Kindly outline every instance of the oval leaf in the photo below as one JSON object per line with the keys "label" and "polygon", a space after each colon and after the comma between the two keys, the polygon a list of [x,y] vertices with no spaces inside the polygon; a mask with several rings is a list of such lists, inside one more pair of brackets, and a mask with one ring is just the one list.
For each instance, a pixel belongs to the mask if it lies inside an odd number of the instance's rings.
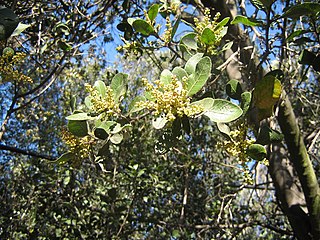
{"label": "oval leaf", "polygon": [[90,116],[89,117],[87,113],[75,113],[77,114],[73,114],[65,118],[68,120],[82,121],[87,120],[92,120],[96,118]]}
{"label": "oval leaf", "polygon": [[86,121],[78,121],[70,120],[68,123],[68,130],[74,135],[79,137],[83,137],[87,135],[88,133],[88,126]]}
{"label": "oval leaf", "polygon": [[205,28],[202,32],[200,37],[201,41],[207,45],[213,45],[216,41],[216,34],[209,28]]}
{"label": "oval leaf", "polygon": [[140,19],[136,19],[132,24],[132,25],[135,30],[143,35],[148,36],[152,34],[153,32],[154,34],[154,30],[153,28],[149,23],[144,20]]}
{"label": "oval leaf", "polygon": [[248,156],[258,161],[260,161],[266,158],[267,154],[265,147],[259,144],[252,144],[247,148],[246,153]]}
{"label": "oval leaf", "polygon": [[148,12],[148,16],[151,22],[153,22],[157,15],[159,10],[159,4],[154,4],[149,8]]}
{"label": "oval leaf", "polygon": [[105,97],[106,95],[106,86],[104,82],[99,80],[94,83],[94,87],[99,93],[102,97]]}
{"label": "oval leaf", "polygon": [[155,129],[161,129],[165,126],[168,121],[166,118],[162,117],[158,117],[158,118],[152,121],[152,124]]}
{"label": "oval leaf", "polygon": [[244,16],[237,16],[232,20],[231,24],[238,24],[240,23],[247,26],[258,26],[262,25],[262,23],[253,19],[250,19]]}
{"label": "oval leaf", "polygon": [[209,77],[211,73],[211,69],[212,65],[211,60],[209,57],[204,57],[198,62],[196,66],[195,73],[189,76],[188,80],[187,81],[187,95],[190,96],[191,96],[198,92],[205,84]]}
{"label": "oval leaf", "polygon": [[214,122],[218,122],[227,123],[235,120],[241,116],[243,112],[241,108],[237,105],[229,101],[222,99],[214,99],[214,102],[212,108],[208,111],[203,114],[208,117],[209,117],[210,120]]}
{"label": "oval leaf", "polygon": [[243,91],[240,82],[238,80],[232,79],[226,85],[226,92],[229,97],[234,99],[239,100],[241,99],[241,95]]}
{"label": "oval leaf", "polygon": [[166,85],[170,83],[172,80],[172,78],[173,74],[167,69],[166,69],[162,71],[160,77],[160,81]]}
{"label": "oval leaf", "polygon": [[126,92],[126,87],[128,75],[127,74],[119,73],[113,77],[113,78],[111,82],[111,88],[113,91],[113,93],[115,101],[118,101],[122,95],[123,96]]}
{"label": "oval leaf", "polygon": [[142,101],[146,101],[146,97],[142,96],[138,96],[136,97],[135,97],[129,105],[129,112],[130,114],[133,113],[137,112],[143,109],[145,108],[140,106],[139,108],[137,105],[137,103]]}

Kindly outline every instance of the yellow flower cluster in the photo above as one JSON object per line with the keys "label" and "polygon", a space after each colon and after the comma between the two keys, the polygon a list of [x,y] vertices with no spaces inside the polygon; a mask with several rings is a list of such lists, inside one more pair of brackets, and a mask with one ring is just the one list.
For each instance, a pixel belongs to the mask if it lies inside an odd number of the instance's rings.
{"label": "yellow flower cluster", "polygon": [[245,125],[241,125],[239,129],[241,130],[235,130],[230,132],[230,136],[232,140],[224,141],[222,144],[223,147],[229,155],[238,157],[241,162],[246,160],[247,159],[246,150],[249,146],[255,142],[255,140],[246,138],[247,130],[244,126]]}
{"label": "yellow flower cluster", "polygon": [[238,162],[242,167],[243,171],[243,175],[244,181],[248,184],[252,184],[253,180],[249,168],[248,170],[247,161],[247,157],[246,150],[249,146],[255,142],[255,140],[251,139],[247,139],[247,127],[243,124],[241,124],[238,129],[238,130],[231,131],[230,134],[231,140],[225,141],[221,143],[218,143],[218,147],[219,146],[226,150],[226,151],[229,155],[237,157],[239,162]]}
{"label": "yellow flower cluster", "polygon": [[64,130],[61,132],[62,136],[62,140],[66,143],[69,148],[69,151],[73,153],[74,154],[76,159],[79,160],[86,158],[88,158],[90,153],[90,146],[92,142],[90,136],[86,136],[82,138],[77,137],[75,136],[70,132],[66,130]]}
{"label": "yellow flower cluster", "polygon": [[146,87],[146,91],[151,95],[152,100],[144,101],[137,102],[137,106],[140,107],[146,108],[154,112],[155,117],[161,116],[165,116],[167,120],[171,122],[174,121],[177,116],[181,117],[184,115],[190,116],[194,115],[199,114],[204,110],[202,106],[196,105],[191,105],[190,103],[191,99],[187,95],[187,91],[183,87],[183,83],[185,83],[185,78],[182,83],[178,80],[177,76],[173,75],[170,83],[165,84],[159,80],[155,81],[155,85],[150,84],[147,79],[143,79],[143,83]]}
{"label": "yellow flower cluster", "polygon": [[104,114],[105,117],[111,116],[120,112],[119,105],[115,103],[113,91],[110,86],[106,86],[106,91],[105,96],[103,96],[99,93],[97,89],[88,84],[85,85],[86,89],[90,94],[90,100],[92,105],[91,110],[93,110],[94,114],[101,115],[99,114]]}
{"label": "yellow flower cluster", "polygon": [[31,78],[25,75],[16,69],[17,65],[22,62],[25,58],[27,54],[20,52],[15,53],[12,51],[13,52],[9,51],[6,52],[0,56],[0,73],[2,81],[6,82],[11,81],[17,81],[21,83],[31,83],[33,82]]}
{"label": "yellow flower cluster", "polygon": [[121,53],[124,53],[125,56],[128,56],[130,52],[131,53],[135,55],[141,54],[140,53],[139,49],[140,51],[141,44],[139,44],[139,43],[135,41],[129,42],[125,41],[125,44],[123,45],[119,45],[121,46],[116,47],[116,50]]}
{"label": "yellow flower cluster", "polygon": [[[198,34],[198,41],[197,39],[198,46],[200,51],[205,51],[208,53],[213,55],[217,53],[216,48],[218,46],[219,46],[223,36],[221,34],[223,28],[217,28],[218,21],[221,15],[220,12],[216,14],[212,20],[212,18],[210,13],[210,9],[206,8],[204,12],[204,16],[200,21],[198,18],[194,18],[195,26],[195,30]],[[206,44],[202,42],[200,37],[202,33],[205,28],[209,28],[211,30],[215,33],[215,41],[212,46],[207,46]]]}
{"label": "yellow flower cluster", "polygon": [[167,16],[166,19],[166,30],[164,32],[163,37],[162,37],[164,42],[167,44],[171,41],[172,33],[173,30],[172,25],[170,20],[170,16]]}

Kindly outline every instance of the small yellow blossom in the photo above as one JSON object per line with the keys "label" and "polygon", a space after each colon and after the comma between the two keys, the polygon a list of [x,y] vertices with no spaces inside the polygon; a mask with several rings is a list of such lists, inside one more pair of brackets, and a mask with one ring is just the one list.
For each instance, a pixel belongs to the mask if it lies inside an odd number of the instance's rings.
{"label": "small yellow blossom", "polygon": [[6,82],[11,81],[16,81],[22,83],[33,83],[32,79],[16,69],[19,64],[20,63],[25,59],[26,55],[26,54],[21,52],[13,53],[8,51],[1,55],[0,57],[0,73],[2,81]]}
{"label": "small yellow blossom", "polygon": [[167,44],[171,41],[173,28],[172,27],[171,21],[170,20],[170,16],[167,16],[166,19],[166,30],[164,32],[163,37],[162,37],[164,42]]}
{"label": "small yellow blossom", "polygon": [[90,153],[90,148],[92,141],[90,136],[86,136],[81,138],[79,137],[74,136],[72,133],[66,130],[63,130],[62,133],[62,140],[66,143],[69,148],[69,151],[73,153],[75,155],[75,159],[81,159],[88,158]]}
{"label": "small yellow blossom", "polygon": [[105,96],[103,96],[99,93],[97,89],[88,84],[85,85],[86,89],[90,94],[90,100],[92,105],[91,108],[92,112],[97,115],[104,114],[105,117],[111,116],[120,112],[119,105],[115,102],[114,98],[113,91],[110,86],[106,86],[106,91]]}
{"label": "small yellow blossom", "polygon": [[178,80],[177,76],[173,75],[170,83],[166,84],[159,80],[155,81],[155,85],[150,84],[147,79],[143,79],[143,83],[145,86],[146,90],[151,96],[151,100],[138,102],[136,106],[146,108],[152,111],[156,117],[162,116],[164,115],[169,122],[174,121],[177,116],[181,117],[184,115],[190,116],[200,114],[204,110],[201,106],[195,105],[190,105],[191,98],[187,96],[187,91],[182,87],[185,83],[185,78],[182,82]]}
{"label": "small yellow blossom", "polygon": [[[223,28],[221,27],[217,27],[221,14],[219,13],[216,14],[212,20],[212,18],[210,13],[210,9],[206,8],[204,12],[204,16],[200,21],[198,18],[194,18],[195,26],[195,31],[198,35],[197,40],[198,48],[199,51],[209,53],[207,54],[213,55],[217,54],[217,49],[215,49],[219,46],[223,36],[222,35]],[[204,43],[202,42],[200,37],[202,33],[205,28],[209,28],[211,30],[215,33],[215,41],[212,45],[208,46]]]}

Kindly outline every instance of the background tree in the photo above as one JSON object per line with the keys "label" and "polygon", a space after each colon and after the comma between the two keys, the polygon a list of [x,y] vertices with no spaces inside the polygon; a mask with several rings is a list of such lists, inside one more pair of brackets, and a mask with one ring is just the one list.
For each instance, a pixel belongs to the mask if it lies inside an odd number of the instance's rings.
{"label": "background tree", "polygon": [[[101,1],[54,2],[50,5],[35,1],[27,5],[15,0],[10,6],[25,24],[31,24],[22,35],[6,43],[17,52],[27,52],[28,62],[19,62],[22,75],[31,77],[33,83],[6,80],[2,72],[2,104],[3,118],[0,149],[7,150],[2,157],[1,195],[2,199],[1,230],[2,238],[125,238],[232,239],[287,238],[294,236],[300,239],[317,239],[319,235],[319,189],[317,179],[319,167],[318,84],[318,23],[319,3],[305,3],[294,7],[294,2],[270,1],[241,2],[209,1],[194,2],[162,1],[163,5],[150,5],[154,2],[122,1],[111,1],[106,4]],[[214,114],[207,114],[212,121],[205,117],[196,118],[183,116],[164,126],[159,122],[152,123],[158,129],[151,129],[153,116],[148,112],[139,114],[132,103],[140,101],[146,82],[141,80],[144,76],[151,82],[158,78],[166,80],[176,66],[184,67],[196,52],[205,53],[213,63],[211,76],[201,90],[192,97],[192,101],[212,98],[232,98],[242,102],[241,111],[245,111],[246,96],[252,91],[254,97],[247,115],[249,120],[240,119],[228,124],[215,124]],[[117,129],[96,124],[92,129],[97,141],[88,137],[87,123],[95,116],[93,111],[83,119],[69,119],[68,128],[78,139],[62,131],[62,138],[83,156],[68,152],[58,159],[66,165],[49,164],[41,159],[55,159],[58,153],[66,150],[57,127],[65,124],[64,115],[89,111],[81,102],[89,93],[84,91],[84,82],[95,88],[87,87],[93,99],[96,88],[102,93],[104,84],[123,97],[120,109],[111,108],[119,117],[107,116],[125,127]],[[124,53],[116,66],[129,76],[118,74],[105,60],[103,47],[110,35],[104,35],[107,22],[105,17],[112,19],[115,13],[121,18],[114,23],[123,34],[124,46],[118,49]],[[246,143],[237,154],[243,155],[248,139],[254,137],[268,149],[269,168],[259,160],[266,156],[265,148],[258,148],[258,152],[246,151],[253,159],[229,156],[237,143]],[[265,101],[259,97],[268,86],[268,81],[273,83],[272,94],[280,86],[285,89],[279,102],[269,98]],[[203,74],[208,68],[208,64],[199,65]],[[286,141],[281,143],[280,129]],[[229,29],[225,36],[224,27],[226,23]],[[236,101],[231,106],[237,110]],[[246,12],[253,12],[249,19]],[[208,57],[201,57],[204,64]],[[156,22],[162,24],[162,28],[156,26]],[[127,90],[123,92],[125,81]]]}

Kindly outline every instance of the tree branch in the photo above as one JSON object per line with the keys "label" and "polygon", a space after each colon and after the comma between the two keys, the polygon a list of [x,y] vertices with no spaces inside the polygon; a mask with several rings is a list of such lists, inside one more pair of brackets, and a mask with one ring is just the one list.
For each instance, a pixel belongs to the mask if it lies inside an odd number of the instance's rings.
{"label": "tree branch", "polygon": [[9,151],[14,153],[18,153],[24,155],[30,156],[38,158],[40,158],[52,161],[56,159],[55,158],[51,156],[47,155],[45,155],[30,151],[22,149],[15,147],[5,145],[1,144],[0,145],[0,151]]}

